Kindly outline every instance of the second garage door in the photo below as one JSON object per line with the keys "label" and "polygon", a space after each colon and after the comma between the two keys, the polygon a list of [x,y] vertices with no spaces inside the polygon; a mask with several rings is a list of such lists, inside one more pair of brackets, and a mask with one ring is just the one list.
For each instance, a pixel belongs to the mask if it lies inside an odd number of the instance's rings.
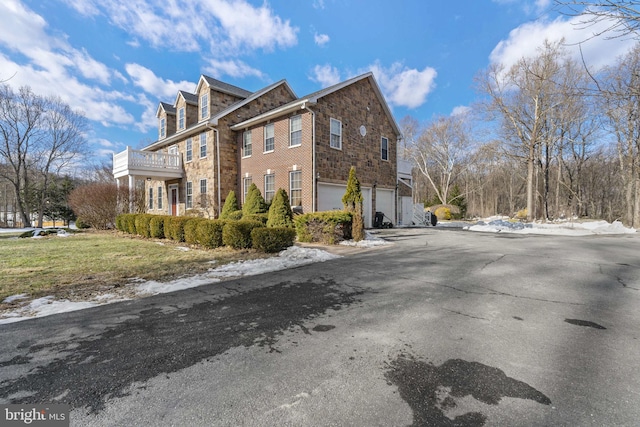
{"label": "second garage door", "polygon": [[[346,189],[346,185],[318,183],[318,211],[343,210],[342,197],[344,196]],[[372,219],[371,210],[371,188],[363,187],[361,189],[363,197],[363,214],[365,223],[365,227],[370,228]]]}

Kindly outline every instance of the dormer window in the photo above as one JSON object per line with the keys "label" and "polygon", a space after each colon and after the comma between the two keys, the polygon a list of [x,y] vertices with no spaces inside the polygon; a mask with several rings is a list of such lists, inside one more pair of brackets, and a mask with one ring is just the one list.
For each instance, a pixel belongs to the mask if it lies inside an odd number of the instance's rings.
{"label": "dormer window", "polygon": [[208,94],[203,94],[200,99],[200,118],[203,119],[207,118],[209,113],[208,114],[209,99],[208,101],[209,97]]}
{"label": "dormer window", "polygon": [[165,119],[164,117],[160,119],[159,133],[159,137],[160,139],[165,138],[166,134],[166,117]]}
{"label": "dormer window", "polygon": [[185,109],[186,108],[182,107],[178,110],[178,129],[181,130],[185,129]]}

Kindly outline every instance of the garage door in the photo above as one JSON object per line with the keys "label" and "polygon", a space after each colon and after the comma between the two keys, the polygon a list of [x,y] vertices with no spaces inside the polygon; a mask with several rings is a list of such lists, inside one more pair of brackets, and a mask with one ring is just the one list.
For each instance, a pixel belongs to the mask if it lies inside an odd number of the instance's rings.
{"label": "garage door", "polygon": [[[342,185],[318,183],[318,211],[343,210],[342,197],[344,196],[346,189],[346,185]],[[363,195],[363,212],[365,223],[365,227],[370,228],[372,219],[371,210],[371,188],[362,187],[361,191]]]}
{"label": "garage door", "polygon": [[384,221],[392,221],[395,225],[395,203],[394,190],[380,189],[376,189],[376,212],[383,212],[385,215]]}

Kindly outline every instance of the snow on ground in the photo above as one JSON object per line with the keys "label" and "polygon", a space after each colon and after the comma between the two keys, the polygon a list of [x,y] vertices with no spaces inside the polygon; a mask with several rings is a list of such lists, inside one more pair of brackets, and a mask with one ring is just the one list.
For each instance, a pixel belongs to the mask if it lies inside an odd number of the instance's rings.
{"label": "snow on ground", "polygon": [[637,232],[634,228],[628,228],[618,221],[611,223],[604,221],[572,222],[570,221],[554,223],[540,223],[536,222],[532,223],[512,222],[501,218],[495,219],[491,218],[486,221],[479,221],[474,225],[468,225],[462,227],[466,230],[484,232],[526,234],[557,235],[574,236],[629,234]]}
{"label": "snow on ground", "polygon": [[[132,279],[131,285],[134,289],[136,294],[140,296],[171,292],[212,283],[228,278],[255,275],[285,269],[316,262],[322,262],[341,257],[319,249],[313,249],[294,246],[283,251],[275,257],[236,262],[210,269],[207,273],[181,278],[167,282],[146,281],[139,279]],[[0,315],[0,324],[10,323],[53,314],[78,310],[127,299],[111,294],[102,294],[89,301],[55,300],[53,296],[48,296],[29,301],[20,307],[7,313]],[[2,301],[5,303],[17,302],[28,298],[25,293],[8,297]]]}
{"label": "snow on ground", "polygon": [[391,243],[374,235],[378,233],[377,231],[365,231],[365,239],[357,242],[350,240],[341,241],[339,244],[345,246],[350,246],[354,247],[367,248],[385,245],[391,244]]}
{"label": "snow on ground", "polygon": [[[165,282],[147,281],[132,278],[131,285],[137,295],[151,295],[176,291],[212,283],[228,278],[255,275],[290,268],[315,262],[323,262],[340,256],[322,250],[292,246],[275,257],[237,262],[211,269],[206,273]],[[472,225],[460,222],[440,222],[436,227],[444,228],[449,227],[474,231],[528,234],[562,235],[579,236],[609,234],[626,234],[635,233],[636,229],[624,227],[618,220],[612,223],[604,221],[550,223],[531,223],[511,222],[505,217],[491,217]],[[49,296],[30,301],[25,301],[21,307],[8,313],[0,314],[0,324],[9,323],[64,312],[83,309],[127,299],[117,295],[102,294],[89,301],[55,300],[53,296]],[[376,236],[377,231],[367,231],[365,240],[359,242],[349,241],[340,242],[341,245],[366,248],[389,244],[390,243]],[[29,299],[25,293],[8,297],[2,302],[9,303]],[[7,231],[14,232],[34,229],[0,229],[0,233]]]}

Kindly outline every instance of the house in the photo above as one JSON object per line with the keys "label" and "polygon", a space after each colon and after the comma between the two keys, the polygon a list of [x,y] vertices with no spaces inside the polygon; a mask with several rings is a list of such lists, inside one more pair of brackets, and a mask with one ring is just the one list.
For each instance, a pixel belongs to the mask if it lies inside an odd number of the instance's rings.
{"label": "house", "polygon": [[371,227],[374,212],[381,211],[395,223],[400,194],[407,189],[398,176],[396,147],[401,133],[371,72],[302,97],[297,97],[287,82],[282,80],[253,93],[206,76],[201,76],[194,93],[179,91],[173,104],[160,103],[157,112],[159,127],[158,140],[141,150],[128,149],[114,156],[114,176],[120,184],[127,179],[130,188],[134,188],[136,180],[144,180],[148,213],[179,215],[196,210],[212,218],[218,216],[228,192],[234,190],[241,204],[250,185],[254,182],[269,202],[279,187],[285,189],[289,195],[292,208],[300,213],[341,209],[350,167],[354,165],[363,192],[365,224]]}

